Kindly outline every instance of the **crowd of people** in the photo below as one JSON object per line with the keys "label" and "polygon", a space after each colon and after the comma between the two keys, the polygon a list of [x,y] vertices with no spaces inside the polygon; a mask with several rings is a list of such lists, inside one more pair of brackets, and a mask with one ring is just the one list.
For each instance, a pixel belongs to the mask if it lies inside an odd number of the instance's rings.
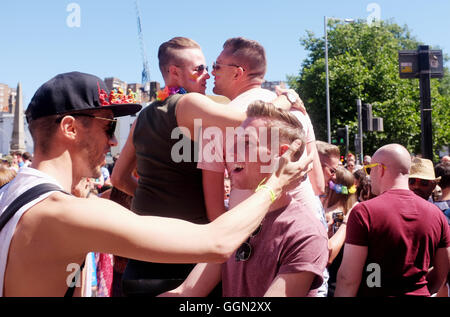
{"label": "crowd of people", "polygon": [[[200,45],[191,39],[176,36],[161,45],[158,52],[159,65],[166,87],[158,92],[156,101],[144,108],[134,102],[109,100],[105,82],[93,75],[76,72],[60,74],[41,86],[32,99],[26,113],[35,148],[34,155],[16,153],[2,159],[0,199],[0,296],[173,296],[276,297],[389,296],[448,296],[450,233],[450,163],[446,155],[436,167],[431,160],[414,157],[400,144],[384,144],[372,156],[366,155],[360,163],[351,152],[342,163],[339,147],[317,140],[305,106],[295,90],[278,87],[275,93],[261,87],[266,71],[265,50],[258,42],[240,37],[228,39],[213,65],[214,93],[229,98],[230,104],[220,104],[205,96],[206,82],[210,77]],[[138,113],[123,149],[111,164],[106,164],[106,154],[117,142],[114,132],[117,117]],[[52,188],[31,197],[30,191],[43,184],[52,184]],[[77,269],[68,279],[68,264]]]}

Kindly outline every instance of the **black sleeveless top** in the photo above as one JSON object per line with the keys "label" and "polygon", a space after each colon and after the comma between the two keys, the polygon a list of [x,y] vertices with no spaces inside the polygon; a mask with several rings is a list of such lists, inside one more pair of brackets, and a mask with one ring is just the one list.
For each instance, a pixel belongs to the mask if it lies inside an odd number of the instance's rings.
{"label": "black sleeveless top", "polygon": [[201,169],[197,169],[198,142],[194,142],[183,134],[177,124],[176,115],[176,106],[182,95],[177,94],[169,97],[164,101],[155,101],[141,111],[136,123],[133,140],[136,151],[137,171],[139,177],[138,184],[132,204],[132,210],[138,214],[177,218],[196,223],[208,223],[203,194]]}

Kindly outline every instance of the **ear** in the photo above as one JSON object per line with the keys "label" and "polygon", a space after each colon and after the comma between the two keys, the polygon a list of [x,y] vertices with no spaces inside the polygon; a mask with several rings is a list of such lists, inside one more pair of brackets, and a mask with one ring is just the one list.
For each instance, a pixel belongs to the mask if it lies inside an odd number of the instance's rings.
{"label": "ear", "polygon": [[77,124],[81,124],[81,122],[76,122],[75,118],[71,116],[65,116],[62,120],[59,125],[59,129],[63,136],[68,139],[73,140],[75,139],[78,132],[78,128]]}
{"label": "ear", "polygon": [[240,79],[244,77],[245,73],[242,67],[235,67],[235,70],[233,78],[236,79]]}
{"label": "ear", "polygon": [[386,172],[386,168],[385,168],[381,166],[379,166],[378,171],[379,169],[381,174],[380,177],[383,177],[384,176]]}
{"label": "ear", "polygon": [[168,71],[170,76],[174,78],[178,78],[179,76],[179,71],[178,67],[174,65],[170,65]]}

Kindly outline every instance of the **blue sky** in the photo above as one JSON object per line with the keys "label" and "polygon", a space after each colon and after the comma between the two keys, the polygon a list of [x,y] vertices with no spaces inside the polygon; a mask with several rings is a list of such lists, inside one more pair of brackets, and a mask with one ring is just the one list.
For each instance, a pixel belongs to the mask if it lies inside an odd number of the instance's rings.
{"label": "blue sky", "polygon": [[[450,0],[389,0],[368,1],[356,0],[270,0],[229,0],[225,1],[207,0],[182,0],[162,1],[140,0],[140,5],[145,44],[149,63],[151,80],[163,81],[157,65],[157,50],[161,43],[175,36],[185,36],[195,39],[202,47],[209,66],[220,52],[223,42],[230,37],[242,36],[259,41],[266,49],[268,64],[267,80],[285,80],[287,75],[297,75],[306,54],[298,41],[309,30],[322,37],[324,16],[343,18],[365,19],[376,11],[368,11],[368,4],[376,3],[382,21],[391,19],[401,25],[408,25],[413,35],[426,44],[439,47],[450,56]],[[1,2],[0,11],[0,82],[15,88],[19,80],[23,86],[25,107],[38,87],[56,74],[75,70],[95,74],[102,78],[114,76],[131,83],[141,81],[142,62],[138,38],[134,0],[17,0]],[[66,11],[70,3],[76,3],[80,9],[80,27],[70,27],[66,20],[73,12]],[[213,79],[209,79],[207,93],[212,91]]]}

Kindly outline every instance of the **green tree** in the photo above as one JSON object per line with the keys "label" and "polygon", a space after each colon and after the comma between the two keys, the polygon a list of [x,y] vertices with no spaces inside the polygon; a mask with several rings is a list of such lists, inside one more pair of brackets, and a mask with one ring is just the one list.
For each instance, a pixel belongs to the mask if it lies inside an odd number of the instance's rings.
{"label": "green tree", "polygon": [[[354,136],[357,132],[357,122],[356,99],[373,104],[373,117],[382,117],[384,121],[384,132],[364,132],[364,154],[371,154],[382,145],[389,143],[401,143],[412,153],[420,153],[420,135],[421,131],[419,83],[417,79],[409,80],[399,78],[398,55],[399,50],[411,49],[415,50],[421,43],[413,37],[406,26],[402,27],[392,22],[382,22],[377,26],[369,26],[362,20],[350,24],[344,24],[330,21],[328,35],[331,130],[333,136],[338,128],[348,124],[350,131],[350,151],[354,151]],[[307,106],[318,139],[327,140],[324,37],[315,37],[313,32],[307,31],[306,36],[301,39],[301,43],[309,53],[307,58],[303,61],[299,76],[288,76],[289,85],[299,93]],[[433,135],[433,148],[437,151],[450,142],[449,110],[450,98],[450,77],[447,70],[446,75],[442,80],[432,79]]]}

